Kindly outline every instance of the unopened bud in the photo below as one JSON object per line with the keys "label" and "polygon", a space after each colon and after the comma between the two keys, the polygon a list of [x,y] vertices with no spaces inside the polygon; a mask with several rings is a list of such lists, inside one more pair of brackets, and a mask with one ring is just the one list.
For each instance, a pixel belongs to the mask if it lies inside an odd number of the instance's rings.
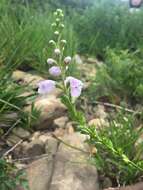
{"label": "unopened bud", "polygon": [[63,44],[67,44],[67,41],[65,40],[61,40],[62,45]]}
{"label": "unopened bud", "polygon": [[62,19],[64,16],[64,14],[62,13],[59,15]]}
{"label": "unopened bud", "polygon": [[64,24],[60,24],[60,27],[63,28],[66,26]]}
{"label": "unopened bud", "polygon": [[63,13],[62,9],[57,9],[57,11],[56,12],[60,14],[61,13]]}
{"label": "unopened bud", "polygon": [[65,64],[69,64],[71,62],[72,58],[70,56],[66,56],[68,57],[65,57],[64,62]]}
{"label": "unopened bud", "polygon": [[54,45],[56,44],[54,40],[50,40],[49,43],[49,44]]}
{"label": "unopened bud", "polygon": [[52,58],[48,58],[47,61],[48,64],[51,65],[55,63],[56,61],[53,59]]}
{"label": "unopened bud", "polygon": [[60,32],[56,31],[53,33],[58,36],[60,34],[58,33]]}
{"label": "unopened bud", "polygon": [[59,17],[58,19],[57,17],[56,22],[59,23],[60,21]]}
{"label": "unopened bud", "polygon": [[55,13],[54,11],[54,16],[57,16],[58,14],[57,10]]}
{"label": "unopened bud", "polygon": [[56,27],[58,25],[56,23],[52,23],[51,25],[52,27]]}
{"label": "unopened bud", "polygon": [[61,52],[60,49],[56,48],[54,51],[54,52],[56,55],[60,55]]}

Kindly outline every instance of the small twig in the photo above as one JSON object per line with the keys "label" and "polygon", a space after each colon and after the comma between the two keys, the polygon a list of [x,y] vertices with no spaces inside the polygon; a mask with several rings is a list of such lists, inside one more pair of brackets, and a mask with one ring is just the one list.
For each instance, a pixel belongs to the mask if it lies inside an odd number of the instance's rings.
{"label": "small twig", "polygon": [[56,136],[55,134],[52,134],[53,138],[54,138],[65,145],[71,148],[79,151],[87,154],[88,153],[89,155],[90,152],[85,151],[82,149],[74,146],[70,144],[69,144]]}
{"label": "small twig", "polygon": [[21,140],[10,149],[6,152],[4,154],[2,157],[4,158],[5,157],[16,148],[24,141],[22,140]]}
{"label": "small twig", "polygon": [[135,113],[142,114],[142,112],[138,112],[127,108],[125,108],[121,106],[109,103],[97,101],[94,101],[95,104],[100,104],[105,106],[114,108],[126,111],[127,112],[137,114]]}

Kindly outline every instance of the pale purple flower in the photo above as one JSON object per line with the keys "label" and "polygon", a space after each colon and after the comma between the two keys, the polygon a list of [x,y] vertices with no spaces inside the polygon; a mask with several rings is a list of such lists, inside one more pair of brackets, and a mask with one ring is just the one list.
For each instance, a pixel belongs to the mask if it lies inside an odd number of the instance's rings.
{"label": "pale purple flower", "polygon": [[71,77],[67,77],[65,81],[65,85],[67,85],[69,82],[70,86],[70,92],[72,97],[74,98],[78,98],[80,96],[83,86],[83,85],[82,81],[79,80],[75,78],[70,76]]}
{"label": "pale purple flower", "polygon": [[54,66],[50,68],[49,71],[50,75],[56,76],[60,76],[61,75],[61,71],[60,67],[56,66]]}
{"label": "pale purple flower", "polygon": [[54,51],[54,52],[56,55],[60,55],[61,52],[60,49],[56,48]]}
{"label": "pale purple flower", "polygon": [[46,80],[39,82],[38,87],[38,93],[41,94],[47,94],[53,91],[53,89],[54,91],[56,87],[54,86],[56,85],[55,81],[51,80]]}
{"label": "pale purple flower", "polygon": [[51,65],[55,63],[56,61],[53,59],[52,58],[48,58],[47,61],[48,64]]}
{"label": "pale purple flower", "polygon": [[72,60],[70,56],[66,56],[68,57],[65,57],[64,62],[65,64],[69,64],[71,61]]}

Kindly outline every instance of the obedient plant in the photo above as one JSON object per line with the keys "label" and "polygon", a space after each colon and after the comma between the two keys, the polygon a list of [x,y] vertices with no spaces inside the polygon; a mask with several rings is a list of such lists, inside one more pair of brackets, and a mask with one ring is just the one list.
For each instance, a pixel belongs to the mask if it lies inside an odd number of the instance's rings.
{"label": "obedient plant", "polygon": [[[72,64],[72,59],[69,55],[65,57],[64,55],[64,51],[67,44],[66,40],[62,38],[62,32],[64,27],[63,20],[63,13],[61,9],[56,9],[58,10],[54,13],[55,21],[52,25],[54,38],[48,42],[53,49],[53,55],[47,59],[47,64],[49,64],[49,73],[55,80],[47,80],[41,81],[38,85],[38,93],[42,95],[44,94],[48,94],[55,90],[55,88],[60,88],[63,93],[61,100],[66,106],[68,108],[71,119],[75,122],[77,128],[81,133],[85,134],[90,138],[86,141],[93,146],[95,146],[97,150],[96,155],[93,155],[94,161],[99,168],[100,172],[104,170],[104,174],[109,173],[109,177],[116,179],[118,178],[119,183],[130,183],[130,181],[137,178],[143,171],[143,161],[140,160],[138,151],[134,152],[134,155],[129,153],[128,148],[132,150],[135,143],[140,134],[141,133],[136,134],[133,141],[133,134],[135,134],[131,126],[130,122],[127,123],[123,120],[122,128],[118,128],[110,124],[106,129],[102,131],[98,130],[94,126],[88,127],[84,114],[76,110],[76,100],[81,94],[84,85],[82,81],[72,76],[69,76],[68,73],[69,65]],[[129,143],[127,150],[125,144],[120,141],[122,135],[128,133],[129,129],[132,131],[132,135],[129,135],[128,140],[126,137],[121,139],[123,139],[134,143]],[[110,158],[105,159],[107,155]]]}
{"label": "obedient plant", "polygon": [[61,78],[61,82],[57,82],[54,80],[48,80],[42,81],[37,85],[39,86],[38,91],[39,94],[46,94],[50,93],[57,87],[61,89],[62,89],[64,96],[62,97],[62,101],[64,101],[66,105],[68,104],[70,105],[70,109],[74,110],[74,115],[76,112],[74,104],[75,100],[81,95],[82,87],[83,89],[83,84],[80,80],[75,78],[72,76],[68,76],[67,72],[68,74],[69,65],[72,64],[72,60],[71,56],[64,56],[64,51],[67,44],[66,40],[62,38],[62,32],[64,28],[63,20],[63,16],[64,16],[63,12],[61,9],[57,9],[55,13],[54,11],[55,22],[53,22],[51,26],[52,26],[54,35],[54,39],[49,41],[49,43],[53,49],[53,54],[52,58],[47,58],[47,62],[50,68],[49,69],[49,74],[56,79],[56,77]]}

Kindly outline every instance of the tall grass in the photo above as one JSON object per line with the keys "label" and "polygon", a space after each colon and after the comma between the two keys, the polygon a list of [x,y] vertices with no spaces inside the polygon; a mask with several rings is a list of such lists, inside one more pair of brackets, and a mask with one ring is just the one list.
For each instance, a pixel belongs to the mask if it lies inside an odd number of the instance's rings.
{"label": "tall grass", "polygon": [[[46,66],[46,60],[50,52],[50,48],[48,43],[51,38],[52,33],[51,30],[51,25],[53,18],[52,13],[48,12],[48,9],[45,11],[41,9],[36,9],[28,5],[16,4],[5,4],[4,1],[0,3],[0,45],[1,43],[0,50],[0,61],[4,64],[11,66],[16,67],[22,65],[25,67],[33,67],[40,71],[44,71]],[[76,43],[75,36],[73,30],[71,26],[65,28],[66,37],[69,41],[69,45],[67,51],[74,53],[76,50]],[[9,65],[9,60],[13,64]],[[8,58],[11,57],[11,60]]]}

